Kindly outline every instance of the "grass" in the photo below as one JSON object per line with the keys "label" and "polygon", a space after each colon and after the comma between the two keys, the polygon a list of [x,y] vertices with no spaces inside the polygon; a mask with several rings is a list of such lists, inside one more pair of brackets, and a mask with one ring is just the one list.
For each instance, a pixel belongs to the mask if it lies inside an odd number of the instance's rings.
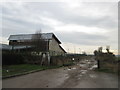
{"label": "grass", "polygon": [[57,68],[61,66],[46,66],[34,65],[26,64],[22,64],[20,65],[8,65],[10,66],[6,65],[8,66],[3,66],[2,71],[2,75],[3,77],[6,76],[12,75],[19,74],[27,72],[34,70],[44,70],[48,69]]}
{"label": "grass", "polygon": [[106,66],[101,67],[98,69],[96,69],[96,71],[109,73],[118,74],[118,66],[115,64],[111,64],[108,63],[104,64]]}
{"label": "grass", "polygon": [[115,62],[116,60],[116,63],[112,63],[108,62],[102,63],[102,65],[100,69],[96,69],[96,71],[104,72],[109,73],[117,74],[120,75],[120,68],[119,70],[120,66],[120,64],[119,66],[120,62],[118,65],[117,61],[120,61],[120,57],[116,57]]}
{"label": "grass", "polygon": [[68,62],[62,65],[65,66],[70,66],[75,64],[72,62]]}
{"label": "grass", "polygon": [[120,61],[120,57],[116,57],[117,60]]}
{"label": "grass", "polygon": [[109,73],[117,74],[119,73],[110,69],[104,68],[101,69],[96,69],[96,71]]}

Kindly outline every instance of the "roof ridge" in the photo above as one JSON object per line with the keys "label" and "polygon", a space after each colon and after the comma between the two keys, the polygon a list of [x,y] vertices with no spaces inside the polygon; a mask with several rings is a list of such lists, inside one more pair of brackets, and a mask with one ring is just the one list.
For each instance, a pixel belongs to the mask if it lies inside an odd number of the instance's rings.
{"label": "roof ridge", "polygon": [[[35,33],[33,34],[19,34],[9,35],[12,36],[23,35],[32,35],[37,34]],[[55,34],[51,32],[52,33],[40,33],[43,34]]]}
{"label": "roof ridge", "polygon": [[[9,40],[16,40],[25,39],[23,40],[27,39],[25,40],[30,39],[31,39],[32,35],[36,35],[34,34],[18,34],[16,35],[9,35],[11,36],[7,39]],[[52,33],[41,33],[44,39],[52,39],[53,36],[56,40],[57,40],[59,44],[61,44],[60,40],[57,38],[55,34],[51,32]],[[17,39],[15,39],[15,38],[16,38]]]}

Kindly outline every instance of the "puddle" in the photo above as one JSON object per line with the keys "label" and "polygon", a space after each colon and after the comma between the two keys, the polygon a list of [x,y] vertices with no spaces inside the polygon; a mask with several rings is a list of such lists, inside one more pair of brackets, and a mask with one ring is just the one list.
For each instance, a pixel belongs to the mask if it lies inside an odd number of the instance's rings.
{"label": "puddle", "polygon": [[94,68],[89,68],[89,70],[92,70]]}
{"label": "puddle", "polygon": [[67,69],[70,70],[72,69]]}
{"label": "puddle", "polygon": [[65,78],[69,78],[69,75],[67,74],[65,74]]}
{"label": "puddle", "polygon": [[86,74],[86,72],[81,72],[81,74]]}
{"label": "puddle", "polygon": [[97,65],[93,65],[92,68],[97,68],[98,66]]}
{"label": "puddle", "polygon": [[64,77],[67,79],[70,77],[68,76]]}
{"label": "puddle", "polygon": [[76,69],[74,66],[72,69]]}
{"label": "puddle", "polygon": [[91,62],[86,62],[89,64],[91,64]]}
{"label": "puddle", "polygon": [[81,70],[81,72],[87,72],[87,70]]}
{"label": "puddle", "polygon": [[86,67],[86,64],[79,64],[80,67]]}
{"label": "puddle", "polygon": [[65,74],[65,76],[68,76],[68,74]]}
{"label": "puddle", "polygon": [[87,62],[90,60],[85,60]]}
{"label": "puddle", "polygon": [[81,70],[81,74],[86,74],[87,70]]}
{"label": "puddle", "polygon": [[97,65],[93,65],[90,69],[89,67],[89,70],[92,70],[98,67]]}
{"label": "puddle", "polygon": [[81,77],[82,77],[82,75],[78,75]]}
{"label": "puddle", "polygon": [[81,61],[80,64],[86,64],[86,62],[85,61]]}
{"label": "puddle", "polygon": [[96,78],[96,75],[92,74],[88,75],[92,78]]}

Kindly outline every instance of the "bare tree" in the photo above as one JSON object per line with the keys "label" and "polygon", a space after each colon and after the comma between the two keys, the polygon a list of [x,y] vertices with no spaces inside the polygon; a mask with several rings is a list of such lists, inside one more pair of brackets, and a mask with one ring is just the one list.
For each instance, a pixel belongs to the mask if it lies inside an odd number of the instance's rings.
{"label": "bare tree", "polygon": [[98,52],[96,49],[94,52],[95,57],[96,55],[97,57]]}
{"label": "bare tree", "polygon": [[34,34],[33,35],[31,41],[31,43],[34,48],[34,49],[37,53],[41,52],[46,51],[46,42],[43,37],[41,31],[38,31]]}
{"label": "bare tree", "polygon": [[106,49],[109,54],[110,46],[106,46]]}
{"label": "bare tree", "polygon": [[87,54],[84,50],[82,53],[83,55],[87,55]]}
{"label": "bare tree", "polygon": [[102,49],[104,48],[100,47],[98,49],[99,54],[100,53],[102,53]]}

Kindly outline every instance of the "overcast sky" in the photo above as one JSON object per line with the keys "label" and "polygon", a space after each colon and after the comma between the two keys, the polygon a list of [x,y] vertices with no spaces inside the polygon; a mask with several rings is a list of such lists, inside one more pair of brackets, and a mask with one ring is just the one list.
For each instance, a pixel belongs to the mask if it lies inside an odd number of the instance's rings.
{"label": "overcast sky", "polygon": [[62,43],[63,48],[67,51],[70,52],[81,53],[82,51],[86,51],[87,53],[91,53],[100,46],[101,46],[105,49],[106,45],[110,45],[111,49],[112,52],[117,53],[118,41],[118,3],[116,2],[82,2],[79,0],[65,0],[61,2],[57,0],[56,2],[7,2],[1,3],[0,6],[2,7],[2,11],[0,12],[0,16],[2,20],[0,28],[2,29],[2,36],[0,36],[1,40],[2,38],[2,43],[8,43],[7,39],[10,35],[15,34],[30,34],[34,33],[38,30],[42,29],[42,32],[46,32],[48,33],[53,32],[58,38]]}

